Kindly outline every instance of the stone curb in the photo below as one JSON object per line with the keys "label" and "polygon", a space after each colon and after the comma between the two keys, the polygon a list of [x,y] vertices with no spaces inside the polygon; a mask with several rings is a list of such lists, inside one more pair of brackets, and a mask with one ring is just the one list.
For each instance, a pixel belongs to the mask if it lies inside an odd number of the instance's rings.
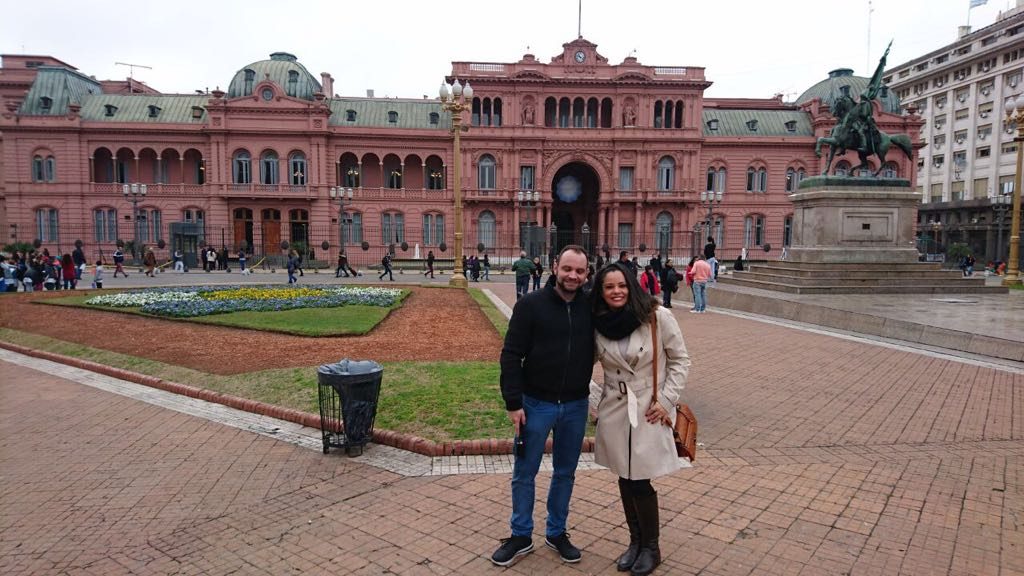
{"label": "stone curb", "polygon": [[[0,340],[0,347],[14,352],[63,364],[177,394],[223,405],[240,410],[284,420],[317,429],[321,427],[320,415],[310,413],[196,387],[101,364],[87,360],[29,348]],[[512,453],[512,441],[508,439],[463,440],[439,443],[419,437],[390,430],[374,429],[372,442],[432,457],[446,456],[497,455]],[[583,452],[593,452],[594,439],[587,436],[583,443]],[[548,437],[544,451],[550,453],[552,449],[552,439]]]}

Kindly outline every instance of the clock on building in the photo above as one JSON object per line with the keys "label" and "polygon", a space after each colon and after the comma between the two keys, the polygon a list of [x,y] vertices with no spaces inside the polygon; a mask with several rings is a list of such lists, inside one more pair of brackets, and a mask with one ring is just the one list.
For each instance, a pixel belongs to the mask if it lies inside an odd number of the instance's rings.
{"label": "clock on building", "polygon": [[582,50],[575,52],[575,61],[578,63],[582,63],[584,62],[586,58],[586,54]]}

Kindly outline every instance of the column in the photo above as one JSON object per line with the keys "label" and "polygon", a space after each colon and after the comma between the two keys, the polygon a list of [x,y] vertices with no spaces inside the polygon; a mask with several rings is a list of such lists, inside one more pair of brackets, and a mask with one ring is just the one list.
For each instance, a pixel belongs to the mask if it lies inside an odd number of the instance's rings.
{"label": "column", "polygon": [[95,183],[95,174],[94,157],[90,156],[89,159],[89,184]]}

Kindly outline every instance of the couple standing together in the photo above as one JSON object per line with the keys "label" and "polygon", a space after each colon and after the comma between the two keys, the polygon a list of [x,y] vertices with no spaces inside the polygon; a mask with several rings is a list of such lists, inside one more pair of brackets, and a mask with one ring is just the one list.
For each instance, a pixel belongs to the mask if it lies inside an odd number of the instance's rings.
{"label": "couple standing together", "polygon": [[[566,246],[554,263],[555,283],[521,298],[515,305],[501,354],[501,391],[517,436],[517,450],[512,479],[511,535],[491,557],[493,563],[504,567],[533,550],[533,514],[535,483],[548,435],[553,431],[552,474],[548,495],[545,545],[557,551],[564,562],[579,562],[582,553],[570,542],[566,524],[588,413],[596,413],[595,461],[617,474],[622,506],[629,532],[629,546],[617,561],[617,570],[637,575],[650,574],[660,563],[658,498],[650,480],[680,469],[670,425],[675,419],[674,406],[684,386],[690,363],[676,318],[641,289],[635,275],[618,262],[599,270],[590,295],[581,289],[588,277],[588,258],[582,246]],[[652,323],[658,331],[657,399],[652,403],[653,367]],[[604,385],[598,385],[591,380],[595,359],[603,365]]]}

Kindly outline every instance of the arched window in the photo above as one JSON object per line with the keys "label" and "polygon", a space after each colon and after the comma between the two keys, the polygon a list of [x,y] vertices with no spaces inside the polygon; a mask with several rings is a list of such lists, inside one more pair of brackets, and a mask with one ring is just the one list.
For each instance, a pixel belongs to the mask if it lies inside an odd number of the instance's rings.
{"label": "arched window", "polygon": [[32,182],[41,182],[45,181],[44,161],[42,156],[37,155],[33,157],[32,166]]}
{"label": "arched window", "polygon": [[476,97],[472,99],[471,108],[471,125],[476,126],[480,126],[481,114],[481,98]]}
{"label": "arched window", "polygon": [[675,164],[673,158],[666,156],[659,161],[658,170],[658,190],[665,191],[669,191],[674,189],[674,170]]}
{"label": "arched window", "polygon": [[251,69],[245,69],[244,72],[244,86],[243,95],[251,95],[253,92],[253,85],[255,77],[255,71]]}
{"label": "arched window", "polygon": [[573,100],[572,111],[572,126],[575,128],[581,128],[584,126],[585,102],[583,98],[578,97]]}
{"label": "arched window", "polygon": [[403,175],[401,168],[394,168],[388,175],[388,188],[395,189],[399,189],[403,187],[402,183],[402,179]]}
{"label": "arched window", "polygon": [[678,100],[676,104],[676,115],[674,125],[675,128],[679,129],[683,127],[683,100]]}
{"label": "arched window", "polygon": [[797,184],[796,178],[797,178],[795,169],[791,168],[786,169],[785,192],[795,192]]}
{"label": "arched window", "polygon": [[716,192],[724,192],[726,187],[726,169],[723,167],[718,170],[716,185]]}
{"label": "arched window", "polygon": [[261,157],[261,183],[267,185],[275,185],[279,183],[279,166],[278,157],[276,153],[272,151],[266,151]]}
{"label": "arched window", "polygon": [[747,173],[747,186],[746,190],[749,192],[765,192],[767,188],[767,172],[765,168],[759,168],[749,167]]}
{"label": "arched window", "polygon": [[424,245],[435,246],[441,243],[445,239],[444,228],[444,215],[436,213],[428,213],[423,215],[423,228],[422,233]]}
{"label": "arched window", "polygon": [[478,165],[478,189],[494,189],[496,186],[496,164],[494,158],[490,155],[485,154],[480,159]]}
{"label": "arched window", "polygon": [[36,210],[36,238],[44,242],[56,242],[59,238],[59,211],[54,208],[40,208]]}
{"label": "arched window", "polygon": [[558,113],[558,127],[563,128],[569,127],[570,107],[570,101],[568,97],[564,97],[559,100]]}
{"label": "arched window", "polygon": [[706,176],[706,191],[711,192],[724,192],[725,188],[726,169],[723,167],[717,169],[713,166],[708,168]]}
{"label": "arched window", "polygon": [[296,97],[298,91],[297,88],[299,76],[299,72],[295,70],[290,70],[288,73],[288,84],[286,92],[288,96]]}
{"label": "arched window", "polygon": [[748,247],[755,246],[761,246],[764,244],[765,222],[763,215],[750,215],[745,218],[744,227],[744,246]]}
{"label": "arched window", "polygon": [[790,246],[792,243],[792,241],[793,215],[788,215],[784,218],[783,239],[783,246]]}
{"label": "arched window", "polygon": [[404,215],[399,212],[386,212],[382,214],[382,224],[381,228],[382,234],[382,243],[386,245],[395,244],[399,244],[405,241],[404,228]]}
{"label": "arched window", "polygon": [[544,123],[544,127],[555,127],[557,122],[557,100],[553,97],[549,97],[545,100]]}
{"label": "arched window", "polygon": [[94,240],[97,242],[114,242],[117,238],[117,213],[116,209],[110,208],[98,208],[93,210],[94,224]]}
{"label": "arched window", "polygon": [[496,244],[496,218],[494,213],[488,209],[479,214],[477,224],[477,242],[485,246],[485,250],[490,250],[494,248]]}
{"label": "arched window", "polygon": [[301,152],[296,152],[291,155],[289,163],[290,167],[290,181],[292,186],[305,186],[307,182],[307,164],[305,155]]}
{"label": "arched window", "polygon": [[663,103],[660,101],[655,101],[654,109],[653,128],[661,128],[663,125]]}
{"label": "arched window", "polygon": [[671,213],[664,211],[658,214],[656,218],[655,230],[656,246],[658,251],[664,256],[668,255],[671,247],[671,243],[673,220]]}
{"label": "arched window", "polygon": [[252,180],[251,171],[251,158],[250,153],[244,150],[236,152],[233,159],[232,170],[233,183],[238,184],[251,184]]}
{"label": "arched window", "polygon": [[499,98],[495,98],[493,101],[492,114],[492,125],[498,127],[502,126],[502,100]]}
{"label": "arched window", "polygon": [[482,102],[482,112],[480,121],[481,125],[486,126],[491,126],[492,108],[491,98],[484,98]]}

